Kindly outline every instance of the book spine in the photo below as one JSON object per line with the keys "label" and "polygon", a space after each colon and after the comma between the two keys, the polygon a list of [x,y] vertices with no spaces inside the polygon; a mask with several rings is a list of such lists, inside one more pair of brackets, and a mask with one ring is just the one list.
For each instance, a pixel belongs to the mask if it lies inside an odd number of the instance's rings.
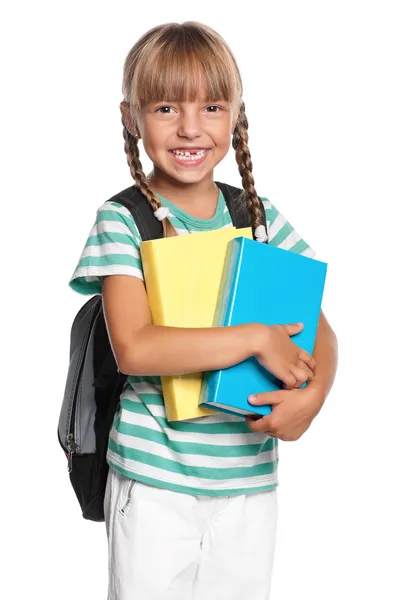
{"label": "book spine", "polygon": [[237,264],[240,259],[240,254],[241,244],[237,238],[230,241],[227,246],[226,254],[216,307],[213,323],[214,327],[229,325],[231,312],[237,282]]}
{"label": "book spine", "polygon": [[[222,276],[219,291],[213,323],[213,327],[229,326],[231,320],[231,316],[236,290],[244,238],[235,238],[228,243]],[[222,370],[212,370],[204,373],[200,400],[199,404],[206,403],[211,407],[211,403],[216,401],[221,378]]]}

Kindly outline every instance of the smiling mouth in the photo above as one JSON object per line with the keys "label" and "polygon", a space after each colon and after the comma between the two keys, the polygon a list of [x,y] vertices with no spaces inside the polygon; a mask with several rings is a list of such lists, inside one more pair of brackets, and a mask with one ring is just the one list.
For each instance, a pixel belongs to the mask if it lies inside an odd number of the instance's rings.
{"label": "smiling mouth", "polygon": [[191,165],[193,164],[195,165],[201,163],[207,155],[210,149],[201,149],[193,149],[189,151],[185,149],[168,150],[172,156],[175,161],[181,164]]}

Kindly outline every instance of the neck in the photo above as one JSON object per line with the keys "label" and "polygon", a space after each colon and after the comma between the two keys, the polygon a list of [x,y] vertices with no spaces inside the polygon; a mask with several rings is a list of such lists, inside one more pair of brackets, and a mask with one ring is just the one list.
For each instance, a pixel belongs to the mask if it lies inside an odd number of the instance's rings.
{"label": "neck", "polygon": [[213,172],[211,171],[205,178],[200,181],[192,183],[181,182],[163,173],[159,173],[155,166],[153,171],[146,177],[150,188],[181,207],[194,205],[198,202],[202,203],[204,198],[212,197],[216,194],[218,195],[218,189],[213,180]]}

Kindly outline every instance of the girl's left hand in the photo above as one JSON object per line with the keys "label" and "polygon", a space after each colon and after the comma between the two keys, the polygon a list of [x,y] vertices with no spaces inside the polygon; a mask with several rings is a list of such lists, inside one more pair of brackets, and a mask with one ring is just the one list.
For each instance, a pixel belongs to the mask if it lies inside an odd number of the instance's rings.
{"label": "girl's left hand", "polygon": [[322,400],[317,393],[307,387],[304,388],[295,388],[256,394],[256,401],[250,402],[253,406],[268,404],[272,405],[272,412],[268,415],[261,417],[246,417],[246,421],[250,429],[254,432],[261,432],[280,439],[284,441],[297,441],[309,427],[312,421],[319,411],[322,405]]}

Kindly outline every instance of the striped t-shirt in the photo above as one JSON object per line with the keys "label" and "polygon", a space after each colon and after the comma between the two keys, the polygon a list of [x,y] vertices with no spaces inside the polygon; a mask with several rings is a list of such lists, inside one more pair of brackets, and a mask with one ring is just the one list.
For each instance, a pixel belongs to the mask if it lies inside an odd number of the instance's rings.
{"label": "striped t-shirt", "polygon": [[[160,376],[129,376],[120,397],[120,405],[115,415],[109,438],[107,460],[110,466],[126,476],[147,484],[196,495],[228,495],[271,490],[277,486],[278,440],[261,433],[253,433],[246,424],[244,417],[221,413],[180,422],[167,422]],[[72,289],[83,294],[101,294],[101,276],[113,274],[123,274],[144,279],[140,253],[141,238],[131,213],[119,203],[107,201],[99,207],[95,221],[69,284]],[[183,211],[161,195],[157,194],[162,204],[171,210],[170,219],[178,235],[232,227],[232,221],[223,195],[220,189],[215,215],[208,219],[199,219]],[[266,213],[269,244],[311,257],[316,254],[268,199],[261,197]]]}

